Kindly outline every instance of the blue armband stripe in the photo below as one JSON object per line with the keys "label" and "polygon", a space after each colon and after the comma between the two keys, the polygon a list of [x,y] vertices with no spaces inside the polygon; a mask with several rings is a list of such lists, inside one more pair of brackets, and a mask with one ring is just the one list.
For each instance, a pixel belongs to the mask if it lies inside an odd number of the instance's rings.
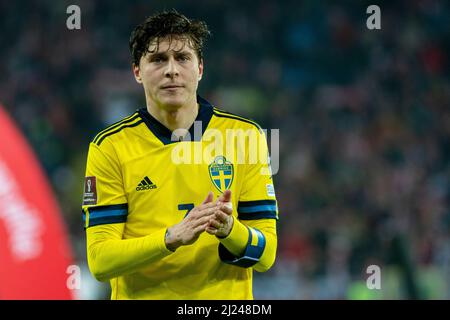
{"label": "blue armband stripe", "polygon": [[120,204],[118,205],[114,205],[91,207],[87,208],[83,210],[83,220],[86,224],[86,212],[89,216],[89,223],[88,227],[104,224],[118,223],[122,223],[127,221],[128,211],[128,204]]}
{"label": "blue armband stripe", "polygon": [[[236,257],[231,254],[221,243],[219,246],[219,256],[223,262],[233,265],[245,268],[251,267],[257,263],[261,257],[265,249],[266,241],[264,234],[256,228],[251,228],[247,227],[249,234],[248,242],[244,253],[242,257]],[[253,241],[254,234],[256,235],[258,241]]]}
{"label": "blue armband stripe", "polygon": [[122,223],[126,222],[127,218],[127,216],[113,216],[111,217],[105,217],[99,218],[89,219],[89,227],[95,226],[98,225],[109,224],[118,223]]}
{"label": "blue armband stripe", "polygon": [[276,219],[278,220],[277,212],[275,211],[263,211],[248,213],[242,213],[238,211],[238,219],[241,220],[249,220],[268,219]]}
{"label": "blue armband stripe", "polygon": [[89,210],[90,218],[91,219],[103,218],[110,217],[122,216],[126,216],[128,213],[126,209],[109,209],[111,210],[99,211],[95,211]]}
{"label": "blue armband stripe", "polygon": [[239,206],[238,208],[238,212],[241,213],[252,213],[257,212],[272,211],[276,211],[276,205],[256,205],[258,206],[247,207],[243,207]]}
{"label": "blue armband stripe", "polygon": [[262,205],[276,205],[276,200],[257,200],[253,201],[239,201],[238,203],[238,207],[252,207]]}
{"label": "blue armband stripe", "polygon": [[237,210],[238,214],[238,218],[241,220],[246,220],[269,219],[278,219],[277,210],[278,212],[276,200],[259,200],[255,201],[239,201]]}

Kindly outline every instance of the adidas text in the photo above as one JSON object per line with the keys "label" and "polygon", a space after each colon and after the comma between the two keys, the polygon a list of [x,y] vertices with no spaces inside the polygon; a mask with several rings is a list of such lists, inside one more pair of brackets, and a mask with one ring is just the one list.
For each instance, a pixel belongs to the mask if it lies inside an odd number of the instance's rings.
{"label": "adidas text", "polygon": [[152,184],[154,185],[150,185],[140,186],[136,187],[137,192],[138,191],[142,191],[145,190],[152,189],[156,188],[156,185]]}

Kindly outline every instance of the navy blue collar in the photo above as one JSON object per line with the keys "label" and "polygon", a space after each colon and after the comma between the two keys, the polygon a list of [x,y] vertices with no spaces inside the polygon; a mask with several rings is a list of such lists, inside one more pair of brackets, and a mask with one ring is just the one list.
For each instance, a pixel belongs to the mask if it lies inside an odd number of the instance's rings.
{"label": "navy blue collar", "polygon": [[[147,108],[142,108],[138,110],[138,111],[144,122],[152,133],[165,145],[173,143],[179,141],[171,141],[172,132],[166,127],[157,120],[148,112]],[[191,137],[191,141],[200,141],[210,121],[213,114],[213,107],[208,101],[201,97],[197,95],[197,101],[199,105],[199,109],[198,114],[195,121],[200,121],[202,130],[200,136],[197,132],[197,136],[194,135],[194,124],[192,124],[188,131]]]}

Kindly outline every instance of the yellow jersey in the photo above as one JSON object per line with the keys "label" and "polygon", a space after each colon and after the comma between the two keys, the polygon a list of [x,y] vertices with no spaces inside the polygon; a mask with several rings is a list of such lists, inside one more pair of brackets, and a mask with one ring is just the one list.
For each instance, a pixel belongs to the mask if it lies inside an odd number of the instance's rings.
{"label": "yellow jersey", "polygon": [[[260,127],[252,121],[215,108],[207,101],[198,96],[198,115],[192,127],[178,138],[148,113],[146,108],[139,109],[135,113],[100,132],[90,144],[87,161],[82,210],[87,239],[88,265],[94,276],[101,281],[110,281],[113,299],[252,299],[252,269],[262,272],[268,270],[274,264],[277,243],[276,226],[278,210],[270,168],[266,138]],[[166,229],[179,222],[196,206],[202,203],[209,191],[213,191],[216,198],[227,189],[231,189],[234,223],[230,234],[222,239],[204,232],[194,244],[180,247],[174,252],[167,249],[164,240]]]}

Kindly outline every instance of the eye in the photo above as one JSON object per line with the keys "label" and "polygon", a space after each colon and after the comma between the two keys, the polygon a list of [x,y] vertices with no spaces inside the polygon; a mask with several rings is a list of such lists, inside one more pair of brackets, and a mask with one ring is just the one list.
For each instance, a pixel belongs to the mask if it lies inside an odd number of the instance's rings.
{"label": "eye", "polygon": [[178,59],[178,61],[182,62],[186,62],[189,61],[189,57],[185,55],[181,56],[179,56]]}
{"label": "eye", "polygon": [[164,60],[165,60],[163,56],[155,55],[157,56],[150,57],[150,62],[159,64],[160,63],[164,62]]}

